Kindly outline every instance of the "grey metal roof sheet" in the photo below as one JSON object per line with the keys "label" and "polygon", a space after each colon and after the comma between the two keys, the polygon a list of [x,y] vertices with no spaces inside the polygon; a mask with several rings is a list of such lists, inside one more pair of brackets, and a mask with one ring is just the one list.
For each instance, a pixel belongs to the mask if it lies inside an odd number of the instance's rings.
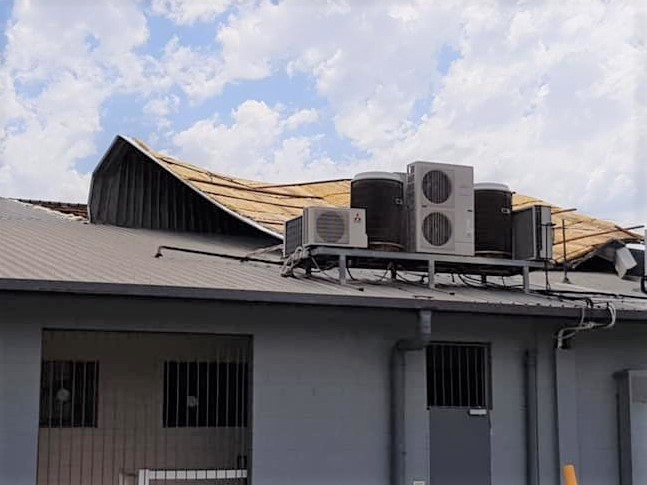
{"label": "grey metal roof sheet", "polygon": [[[278,255],[267,254],[268,263],[235,260],[167,251],[162,258],[154,258],[159,245],[176,246],[238,256],[244,256],[259,248],[258,240],[238,237],[165,232],[90,224],[49,210],[12,200],[0,199],[0,289],[69,291],[80,292],[93,288],[99,293],[111,293],[119,284],[125,294],[147,294],[159,296],[211,297],[268,301],[288,301],[316,303],[414,307],[437,306],[453,310],[474,309],[505,312],[547,314],[545,309],[553,309],[555,314],[576,312],[581,303],[501,288],[477,288],[454,282],[448,276],[438,275],[439,287],[433,290],[409,283],[384,281],[376,285],[376,273],[357,271],[358,280],[342,286],[326,275],[310,278],[286,278],[281,276]],[[620,280],[613,275],[596,275],[574,272],[570,278],[583,287],[630,294],[638,284]],[[615,299],[619,309],[634,312],[647,312],[647,300]],[[543,274],[535,274],[532,279],[539,288],[543,285]],[[561,274],[551,274],[554,287],[560,287]],[[505,284],[515,284],[514,280],[507,280]]]}

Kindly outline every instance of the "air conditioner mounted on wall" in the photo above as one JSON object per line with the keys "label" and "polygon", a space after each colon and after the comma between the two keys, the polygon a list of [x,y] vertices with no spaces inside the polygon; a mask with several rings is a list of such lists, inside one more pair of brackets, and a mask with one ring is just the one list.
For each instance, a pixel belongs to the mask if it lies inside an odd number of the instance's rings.
{"label": "air conditioner mounted on wall", "polygon": [[368,244],[366,229],[365,209],[320,207],[309,207],[304,209],[303,216],[292,219],[285,223],[284,234],[284,256],[291,254],[299,247],[318,246],[327,246],[357,248],[366,248]]}
{"label": "air conditioner mounted on wall", "polygon": [[474,196],[473,167],[467,166],[417,161],[407,165],[407,209],[409,214],[408,229],[409,251],[416,252],[449,254],[474,256]]}

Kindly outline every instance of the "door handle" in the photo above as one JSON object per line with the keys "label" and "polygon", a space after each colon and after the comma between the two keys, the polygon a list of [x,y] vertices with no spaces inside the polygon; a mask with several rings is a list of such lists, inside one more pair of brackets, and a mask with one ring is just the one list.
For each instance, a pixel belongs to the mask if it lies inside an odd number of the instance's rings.
{"label": "door handle", "polygon": [[468,414],[471,416],[487,416],[488,412],[487,409],[480,409],[476,408],[478,409],[469,409]]}

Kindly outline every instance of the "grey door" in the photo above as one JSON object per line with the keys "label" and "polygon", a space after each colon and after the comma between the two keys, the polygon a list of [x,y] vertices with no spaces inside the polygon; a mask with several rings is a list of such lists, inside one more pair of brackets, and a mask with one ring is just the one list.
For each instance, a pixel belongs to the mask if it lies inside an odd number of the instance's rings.
{"label": "grey door", "polygon": [[430,408],[429,414],[430,426],[430,485],[490,485],[490,426],[489,413],[485,410],[480,409],[472,411],[462,408]]}
{"label": "grey door", "polygon": [[490,348],[487,343],[433,342],[427,348],[427,381],[430,436],[430,485],[490,485],[490,419],[489,415],[492,404],[490,392]]}

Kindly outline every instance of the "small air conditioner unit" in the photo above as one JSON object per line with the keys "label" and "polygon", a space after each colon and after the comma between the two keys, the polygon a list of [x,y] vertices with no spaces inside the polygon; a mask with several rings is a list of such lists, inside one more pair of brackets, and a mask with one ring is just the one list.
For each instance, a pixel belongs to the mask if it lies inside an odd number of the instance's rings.
{"label": "small air conditioner unit", "polygon": [[407,187],[406,194],[408,215],[408,250],[414,252],[435,253],[474,256],[474,196],[473,167],[467,166],[417,161],[407,165]]}
{"label": "small air conditioner unit", "polygon": [[304,209],[303,220],[303,246],[310,246],[317,245],[324,246],[367,248],[366,219],[364,209],[348,208],[309,207]]}
{"label": "small air conditioner unit", "polygon": [[298,247],[319,246],[328,246],[358,248],[366,248],[368,244],[366,229],[365,209],[318,207],[309,207],[304,209],[303,216],[292,219],[286,222],[284,228],[284,256],[290,256]]}
{"label": "small air conditioner unit", "polygon": [[551,210],[550,206],[540,205],[536,205],[514,212],[512,216],[513,232],[513,258],[519,260],[551,260],[553,257],[553,228]]}

